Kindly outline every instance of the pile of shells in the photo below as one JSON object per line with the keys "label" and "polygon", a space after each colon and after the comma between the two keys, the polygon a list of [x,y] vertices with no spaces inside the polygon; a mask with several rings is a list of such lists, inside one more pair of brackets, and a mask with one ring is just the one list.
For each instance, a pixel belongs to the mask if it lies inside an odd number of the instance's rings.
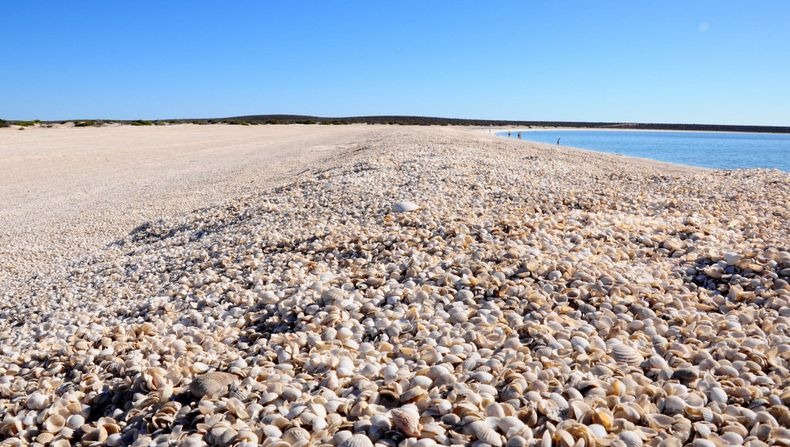
{"label": "pile of shells", "polygon": [[0,445],[215,446],[340,446],[344,447],[465,445],[486,446],[787,446],[790,435],[790,252],[790,175],[776,171],[670,171],[612,156],[571,152],[444,131],[394,129],[351,150],[344,159],[299,177],[292,184],[167,221],[144,224],[122,241],[72,265],[67,275],[34,278],[18,289],[6,291],[0,309]]}

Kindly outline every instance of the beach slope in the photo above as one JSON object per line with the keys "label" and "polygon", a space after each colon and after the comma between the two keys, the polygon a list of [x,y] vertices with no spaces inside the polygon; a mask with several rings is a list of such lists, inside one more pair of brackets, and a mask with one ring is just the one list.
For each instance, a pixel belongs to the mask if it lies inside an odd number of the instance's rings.
{"label": "beach slope", "polygon": [[[87,257],[9,288],[0,304],[0,436],[25,440],[144,445],[177,441],[187,445],[408,445],[686,445],[778,445],[789,437],[790,275],[790,175],[776,171],[709,171],[495,138],[472,130],[442,127],[374,127],[337,136],[331,156],[294,170],[275,187],[230,188],[220,203],[160,220],[119,225],[116,243],[93,249]],[[267,175],[263,168],[245,174],[250,181]],[[213,186],[195,184],[193,195]]]}

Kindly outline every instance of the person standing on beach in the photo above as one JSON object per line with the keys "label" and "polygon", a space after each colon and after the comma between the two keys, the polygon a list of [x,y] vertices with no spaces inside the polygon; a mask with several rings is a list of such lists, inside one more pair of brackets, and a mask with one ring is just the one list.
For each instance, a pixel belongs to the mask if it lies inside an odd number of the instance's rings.
{"label": "person standing on beach", "polygon": [[521,139],[521,132],[518,132],[517,134],[517,138],[520,139]]}
{"label": "person standing on beach", "polygon": [[558,138],[556,144],[559,145],[560,143],[560,139],[562,138]]}

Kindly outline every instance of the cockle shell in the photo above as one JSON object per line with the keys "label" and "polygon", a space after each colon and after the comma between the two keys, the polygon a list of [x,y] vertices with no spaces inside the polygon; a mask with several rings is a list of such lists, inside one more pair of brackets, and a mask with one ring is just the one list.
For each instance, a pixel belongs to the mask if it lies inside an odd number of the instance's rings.
{"label": "cockle shell", "polygon": [[419,415],[417,412],[416,407],[410,406],[404,406],[404,407],[393,409],[390,413],[394,427],[401,431],[404,434],[409,437],[419,437],[421,428],[419,420]]}
{"label": "cockle shell", "polygon": [[612,356],[617,362],[634,365],[639,364],[644,361],[644,358],[638,351],[631,347],[622,343],[616,343],[612,348]]}
{"label": "cockle shell", "polygon": [[643,443],[642,437],[636,433],[632,431],[624,431],[619,433],[617,438],[624,443],[625,447],[642,447]]}
{"label": "cockle shell", "polygon": [[470,423],[468,426],[469,431],[480,441],[493,446],[498,447],[503,445],[502,437],[495,431],[493,427],[483,420],[478,420]]}
{"label": "cockle shell", "polygon": [[44,429],[48,432],[53,433],[57,433],[66,426],[66,421],[64,417],[59,414],[52,414],[45,420],[44,425]]}
{"label": "cockle shell", "polygon": [[310,440],[311,436],[309,432],[303,428],[299,427],[294,427],[289,429],[283,434],[282,438],[283,440],[292,444],[296,444],[296,443]]}
{"label": "cockle shell", "polygon": [[205,396],[212,397],[221,397],[227,395],[230,391],[232,387],[237,381],[236,375],[224,372],[209,372],[194,378],[190,384],[189,389],[193,396],[200,398]]}
{"label": "cockle shell", "polygon": [[373,442],[366,435],[362,434],[355,434],[341,442],[338,447],[373,447]]}

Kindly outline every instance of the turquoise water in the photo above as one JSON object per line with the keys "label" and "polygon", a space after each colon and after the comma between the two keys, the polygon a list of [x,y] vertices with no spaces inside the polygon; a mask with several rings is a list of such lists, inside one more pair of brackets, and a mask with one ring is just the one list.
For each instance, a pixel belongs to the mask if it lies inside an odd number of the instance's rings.
{"label": "turquoise water", "polygon": [[[561,146],[569,146],[631,156],[655,159],[667,162],[721,169],[756,168],[776,168],[790,173],[790,134],[731,133],[717,132],[618,131],[600,130],[528,130],[520,131],[522,139],[545,143],[556,144],[559,138]],[[517,138],[518,131],[510,131],[510,137]],[[509,132],[501,132],[496,135],[507,137]]]}

